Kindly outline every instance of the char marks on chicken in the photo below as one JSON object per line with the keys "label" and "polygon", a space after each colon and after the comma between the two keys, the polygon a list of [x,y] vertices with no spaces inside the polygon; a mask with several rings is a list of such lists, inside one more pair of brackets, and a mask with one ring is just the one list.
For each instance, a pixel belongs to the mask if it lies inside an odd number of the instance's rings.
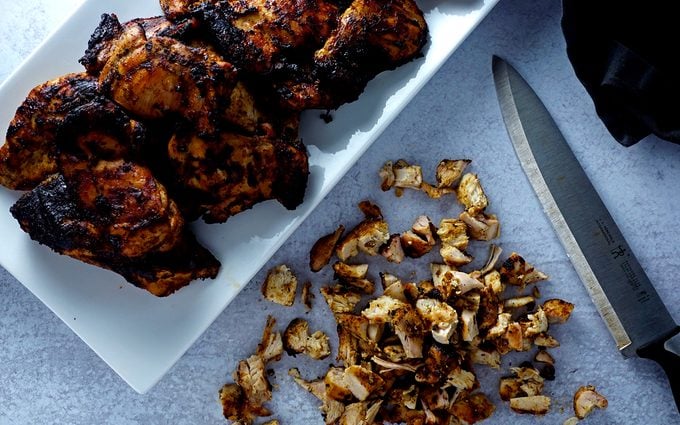
{"label": "char marks on chicken", "polygon": [[0,152],[0,184],[15,190],[28,190],[11,209],[21,228],[37,241],[62,254],[115,271],[134,284],[158,296],[166,296],[195,279],[215,277],[220,263],[198,243],[185,224],[200,217],[208,223],[221,222],[263,201],[275,200],[288,209],[294,209],[303,202],[309,173],[308,152],[298,136],[300,113],[307,108],[333,109],[358,97],[370,79],[417,57],[426,41],[427,26],[414,0],[160,0],[164,15],[121,22],[114,14],[103,14],[80,61],[87,72],[64,75],[33,88],[17,111]]}
{"label": "char marks on chicken", "polygon": [[11,212],[31,238],[61,254],[117,272],[134,284],[158,296],[166,296],[197,278],[215,278],[220,263],[199,244],[187,229],[177,206],[160,183],[155,180],[147,168],[122,160],[90,162],[64,158],[65,173],[52,175],[32,190],[24,194],[11,208]]}

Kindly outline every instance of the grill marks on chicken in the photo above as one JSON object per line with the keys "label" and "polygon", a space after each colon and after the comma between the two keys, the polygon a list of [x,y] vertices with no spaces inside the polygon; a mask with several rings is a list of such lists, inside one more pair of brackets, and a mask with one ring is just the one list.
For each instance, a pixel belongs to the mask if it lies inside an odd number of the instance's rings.
{"label": "grill marks on chicken", "polygon": [[225,57],[239,68],[249,72],[247,78],[252,81],[251,85],[264,95],[274,98],[283,108],[298,111],[315,108],[334,109],[347,102],[356,100],[370,80],[381,72],[392,69],[417,57],[427,41],[427,26],[422,12],[413,0],[361,0],[333,2],[321,0],[172,0],[163,2],[167,18],[179,23],[190,17],[196,20],[199,32],[205,33]]}
{"label": "grill marks on chicken", "polygon": [[156,119],[172,117],[182,117],[195,125],[199,133],[210,132],[221,113],[229,104],[230,97],[236,82],[236,73],[233,66],[208,50],[186,46],[177,40],[167,37],[156,37],[146,38],[141,27],[133,27],[123,33],[111,54],[99,77],[103,92],[124,108],[136,116],[146,119]]}
{"label": "grill marks on chicken", "polygon": [[[290,56],[299,56],[305,52],[311,53],[320,47],[336,25],[339,9],[337,3],[320,0],[229,0],[227,1],[206,1],[199,8],[193,7],[212,40],[224,55],[241,69],[260,74],[267,73],[290,61]],[[190,2],[189,9],[197,2]]]}
{"label": "grill marks on chicken", "polygon": [[25,190],[32,188],[57,169],[55,140],[59,126],[70,112],[76,108],[91,101],[97,96],[98,90],[96,79],[80,72],[66,75],[44,83],[32,89],[25,100],[19,107],[13,119],[9,125],[5,144],[0,147],[0,184],[12,189]]}
{"label": "grill marks on chicken", "polygon": [[223,222],[229,217],[247,209],[264,200],[276,199],[287,208],[293,209],[303,201],[308,173],[308,164],[306,150],[300,142],[287,143],[280,139],[258,136],[248,136],[222,131],[216,139],[202,138],[194,134],[176,134],[170,141],[168,150],[175,176],[194,197],[200,200],[204,220],[209,223]]}
{"label": "grill marks on chicken", "polygon": [[62,254],[117,272],[134,284],[148,290],[158,296],[166,296],[197,278],[215,277],[220,264],[205,248],[201,247],[184,227],[184,221],[176,204],[169,198],[166,190],[146,168],[123,160],[90,162],[82,161],[70,157],[63,160],[64,173],[53,175],[21,197],[10,211],[31,238]]}
{"label": "grill marks on chicken", "polygon": [[13,189],[30,190],[10,210],[21,226],[35,240],[62,254],[115,271],[132,283],[158,296],[166,296],[195,279],[216,277],[220,264],[186,228],[186,222],[202,216],[205,222],[222,222],[262,201],[274,199],[290,210],[302,203],[309,173],[308,154],[298,137],[300,111],[311,108],[332,109],[357,98],[369,80],[382,71],[392,69],[418,56],[426,40],[427,25],[413,0],[160,0],[165,16],[120,22],[114,14],[103,14],[80,61],[88,73],[68,74],[35,87],[18,109],[0,151],[0,184]]}

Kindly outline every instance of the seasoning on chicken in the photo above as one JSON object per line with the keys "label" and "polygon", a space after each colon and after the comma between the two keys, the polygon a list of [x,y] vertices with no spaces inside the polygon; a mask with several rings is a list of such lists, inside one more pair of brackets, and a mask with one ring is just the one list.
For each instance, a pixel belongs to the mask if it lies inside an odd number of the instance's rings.
{"label": "seasoning on chicken", "polygon": [[111,53],[99,76],[102,91],[129,112],[144,119],[177,118],[189,122],[198,134],[209,134],[214,131],[214,125],[223,112],[229,105],[230,97],[237,80],[237,73],[232,65],[208,49],[191,47],[172,38],[159,36],[147,38],[144,28],[140,24],[127,27],[112,47]]}
{"label": "seasoning on chicken", "polygon": [[284,306],[292,306],[295,299],[298,281],[295,275],[287,265],[279,265],[270,270],[262,286],[261,291],[265,298],[271,301]]}
{"label": "seasoning on chicken", "polygon": [[204,248],[200,246],[184,226],[184,221],[175,203],[170,199],[164,187],[155,180],[148,169],[122,160],[114,161],[100,161],[94,164],[80,161],[65,165],[65,175],[54,175],[20,198],[10,210],[23,229],[35,240],[62,254],[117,272],[134,284],[158,296],[166,296],[197,278],[215,277],[220,263]]}
{"label": "seasoning on chicken", "polygon": [[57,155],[56,139],[58,131],[69,113],[76,108],[94,100],[99,94],[97,79],[82,73],[75,73],[62,76],[39,85],[32,89],[24,101],[18,108],[14,117],[9,125],[5,144],[0,147],[0,184],[12,189],[23,190],[32,189],[48,176],[58,171],[56,159]]}
{"label": "seasoning on chicken", "polygon": [[337,229],[332,233],[324,236],[317,240],[317,241],[312,247],[310,251],[310,269],[314,272],[320,271],[323,267],[329,263],[337,244],[345,229],[343,225],[339,225]]}
{"label": "seasoning on chicken", "polygon": [[224,131],[216,136],[202,137],[195,133],[188,134],[178,133],[172,137],[168,145],[169,165],[174,172],[175,184],[189,193],[188,197],[198,204],[207,223],[220,223],[262,201],[275,199],[288,209],[294,209],[303,201],[309,170],[306,148],[298,140],[288,143],[279,139],[262,136],[250,136]]}
{"label": "seasoning on chicken", "polygon": [[291,321],[284,332],[283,337],[284,348],[289,355],[305,354],[314,359],[324,359],[330,355],[329,337],[321,331],[317,331],[312,334],[309,333],[309,322],[298,318]]}
{"label": "seasoning on chicken", "polygon": [[583,419],[597,408],[604,409],[608,406],[608,400],[602,395],[596,391],[595,387],[591,385],[587,385],[579,388],[575,394],[573,400],[573,406],[575,414],[578,419]]}
{"label": "seasoning on chicken", "polygon": [[276,322],[272,316],[268,316],[262,338],[256,353],[244,360],[240,361],[233,375],[235,383],[227,383],[218,391],[225,418],[243,425],[251,425],[257,417],[269,416],[273,414],[263,405],[272,398],[271,385],[267,378],[268,374],[265,368],[268,362],[280,359],[283,350],[281,344],[281,335],[273,330]]}

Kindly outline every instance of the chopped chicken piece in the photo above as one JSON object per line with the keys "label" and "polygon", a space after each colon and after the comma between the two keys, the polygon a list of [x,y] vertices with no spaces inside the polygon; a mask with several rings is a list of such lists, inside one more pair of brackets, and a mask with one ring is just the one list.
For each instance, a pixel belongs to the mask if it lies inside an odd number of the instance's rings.
{"label": "chopped chicken piece", "polygon": [[579,419],[576,417],[571,417],[564,421],[562,425],[576,425],[579,423]]}
{"label": "chopped chicken piece", "polygon": [[320,380],[308,382],[301,378],[300,374],[298,369],[293,368],[289,370],[288,374],[293,378],[296,383],[318,398],[322,403],[321,409],[325,417],[325,423],[329,425],[337,423],[337,421],[342,415],[345,408],[344,404],[336,400],[329,398],[326,392],[326,387],[324,381]]}
{"label": "chopped chicken piece", "polygon": [[511,313],[500,313],[497,317],[496,323],[493,327],[489,329],[486,335],[488,339],[491,339],[499,337],[505,334],[508,328],[511,318]]}
{"label": "chopped chicken piece", "polygon": [[379,175],[381,180],[381,190],[386,191],[390,190],[394,186],[395,180],[395,175],[392,161],[387,161],[381,168],[379,171]]}
{"label": "chopped chicken piece", "polygon": [[470,357],[471,361],[475,364],[487,365],[495,369],[500,368],[501,360],[500,354],[497,350],[487,351],[481,348],[475,347],[471,352]]}
{"label": "chopped chicken piece", "polygon": [[380,254],[384,257],[390,262],[398,264],[402,262],[405,257],[405,253],[402,247],[401,242],[401,238],[399,234],[392,234],[389,238],[385,245],[382,246],[380,250]]}
{"label": "chopped chicken piece", "polygon": [[484,210],[488,205],[488,200],[480,183],[478,178],[475,174],[469,173],[462,177],[457,189],[457,197],[459,201],[465,208],[465,209],[469,214],[474,215]]}
{"label": "chopped chicken piece", "polygon": [[344,226],[340,225],[333,233],[324,236],[315,242],[315,243],[310,251],[310,269],[315,272],[320,271],[323,267],[329,263],[337,244],[345,230]]}
{"label": "chopped chicken piece", "polygon": [[445,159],[440,161],[436,169],[436,178],[438,187],[453,187],[454,185],[462,175],[465,169],[471,162],[471,160],[464,159],[454,160]]}
{"label": "chopped chicken piece", "polygon": [[383,295],[371,301],[366,309],[362,310],[362,315],[374,323],[387,323],[391,322],[396,312],[401,309],[409,307],[409,305],[402,301],[388,296]]}
{"label": "chopped chicken piece", "polygon": [[510,399],[510,406],[513,411],[520,413],[527,413],[537,415],[541,415],[545,414],[549,411],[551,400],[549,397],[542,395],[534,395],[536,396],[519,397]]}
{"label": "chopped chicken piece", "polygon": [[405,255],[411,258],[419,258],[431,251],[434,245],[430,243],[417,234],[412,230],[409,230],[401,234],[400,243]]}
{"label": "chopped chicken piece", "polygon": [[368,406],[368,402],[359,402],[350,404],[346,406],[342,416],[341,416],[337,425],[370,425],[374,424],[375,419],[382,403],[382,400],[373,403],[369,408]]}
{"label": "chopped chicken piece", "polygon": [[440,221],[437,233],[443,244],[449,245],[457,248],[463,250],[467,248],[469,240],[467,233],[467,226],[463,221],[453,218],[445,218]]}
{"label": "chopped chicken piece", "polygon": [[533,342],[536,346],[540,347],[549,348],[554,348],[560,345],[556,339],[550,335],[544,333],[536,336]]}
{"label": "chopped chicken piece", "polygon": [[548,320],[550,324],[557,323],[562,323],[566,322],[569,318],[574,308],[574,304],[558,299],[552,299],[545,301],[542,307],[546,315]]}
{"label": "chopped chicken piece", "polygon": [[532,296],[524,296],[520,297],[510,298],[504,301],[504,307],[510,309],[514,309],[524,307],[535,303],[535,298]]}
{"label": "chopped chicken piece", "polygon": [[237,384],[242,388],[245,397],[248,402],[254,406],[261,406],[267,401],[271,400],[272,395],[271,390],[271,386],[267,379],[264,360],[259,355],[253,355],[247,359],[239,362],[237,369],[234,373],[234,378]]}
{"label": "chopped chicken piece", "polygon": [[358,365],[353,365],[345,369],[345,379],[351,392],[358,400],[362,401],[366,400],[369,396],[374,395],[384,386],[384,380],[379,375],[365,368]]}
{"label": "chopped chicken piece", "polygon": [[542,333],[546,332],[548,329],[548,319],[544,311],[539,307],[537,311],[532,314],[527,314],[528,323],[523,333],[524,335],[530,337]]}
{"label": "chopped chicken piece", "polygon": [[426,241],[429,245],[433,246],[437,243],[434,235],[438,232],[434,225],[426,215],[422,215],[417,217],[412,227],[412,231]]}
{"label": "chopped chicken piece", "polygon": [[446,244],[443,244],[440,248],[440,254],[442,258],[447,265],[454,266],[460,266],[468,264],[473,261],[473,257],[467,253],[454,246]]}
{"label": "chopped chicken piece", "polygon": [[297,278],[286,265],[280,265],[270,270],[266,278],[262,287],[262,292],[265,298],[280,305],[289,306],[293,305],[295,298],[297,286]]}
{"label": "chopped chicken piece", "polygon": [[276,321],[273,316],[268,316],[261,341],[258,345],[256,354],[262,358],[265,363],[267,363],[273,360],[277,361],[280,360],[283,353],[283,344],[280,332],[274,332],[273,329],[276,323]]}
{"label": "chopped chicken piece", "polygon": [[[520,384],[519,388],[520,390],[519,396],[529,396],[540,395],[542,392],[544,384],[544,378],[541,377],[539,371],[532,367],[514,367],[510,369],[515,375],[517,380]],[[512,396],[517,398],[517,395]]]}
{"label": "chopped chicken piece", "polygon": [[461,332],[463,340],[469,342],[473,340],[478,334],[478,329],[476,321],[476,313],[472,311],[468,310],[464,310],[461,314],[462,329]]}
{"label": "chopped chicken piece", "polygon": [[[223,414],[226,419],[233,421],[245,420],[246,413],[245,411],[246,407],[242,389],[238,384],[233,383],[229,384],[225,384],[220,390],[219,395],[223,410]],[[251,422],[253,418],[249,418]]]}
{"label": "chopped chicken piece", "polygon": [[[460,399],[453,403],[451,407],[451,413],[457,418],[465,424],[473,424],[485,420],[491,416],[495,410],[495,407],[491,401],[482,393],[475,393]],[[456,424],[456,422],[451,423]]]}
{"label": "chopped chicken piece", "polygon": [[359,363],[361,353],[359,352],[360,348],[359,339],[354,336],[350,331],[341,326],[337,326],[338,340],[338,351],[336,359],[341,362],[346,366],[354,365]]}
{"label": "chopped chicken piece", "polygon": [[343,329],[348,331],[355,337],[367,341],[371,341],[368,334],[368,330],[371,325],[370,321],[366,318],[360,315],[345,313],[335,315],[338,326],[343,328]]}
{"label": "chopped chicken piece", "polygon": [[435,299],[425,298],[417,299],[416,305],[416,309],[420,315],[427,323],[434,339],[441,344],[449,344],[449,340],[455,331],[458,321],[457,313],[455,309],[448,304]]}
{"label": "chopped chicken piece", "polygon": [[395,332],[402,344],[407,358],[421,358],[423,353],[423,347],[425,326],[421,318],[415,309],[407,304],[395,311],[391,320]]}
{"label": "chopped chicken piece", "polygon": [[574,395],[573,404],[574,411],[577,418],[583,419],[592,412],[595,408],[604,409],[608,406],[608,400],[602,395],[597,392],[594,386],[589,385],[580,387]]}
{"label": "chopped chicken piece", "polygon": [[494,270],[484,275],[484,282],[485,286],[491,290],[494,295],[499,295],[506,289],[502,282],[500,273],[496,270]]}
{"label": "chopped chicken piece", "polygon": [[283,338],[284,348],[289,355],[293,355],[302,353],[307,355],[314,359],[324,359],[330,355],[329,337],[320,330],[310,335],[309,332],[309,325],[307,321],[298,318],[291,321],[284,333]]}
{"label": "chopped chicken piece", "polygon": [[371,359],[377,365],[384,369],[380,372],[398,370],[402,370],[410,372],[415,372],[421,364],[413,365],[409,363],[398,363],[382,359],[374,355]]}
{"label": "chopped chicken piece", "polygon": [[326,386],[326,394],[332,399],[340,401],[348,401],[352,399],[353,395],[349,387],[348,381],[347,381],[344,368],[334,367],[330,367],[324,378],[324,382]]}
{"label": "chopped chicken piece", "polygon": [[524,287],[529,284],[548,279],[548,276],[536,269],[517,253],[513,252],[503,263],[499,271],[502,279],[504,283],[508,283],[512,285]]}
{"label": "chopped chicken piece", "polygon": [[226,384],[221,389],[219,394],[224,416],[235,423],[252,424],[256,416],[270,416],[271,412],[262,404],[272,399],[271,388],[266,375],[265,366],[268,361],[280,359],[282,352],[281,334],[273,331],[275,319],[269,315],[263,334],[262,339],[258,346],[256,354],[245,360],[240,361],[233,375],[236,383]]}
{"label": "chopped chicken piece", "polygon": [[361,300],[361,294],[351,289],[340,286],[334,286],[332,287],[322,287],[320,291],[330,308],[334,314],[353,312],[356,306]]}
{"label": "chopped chicken piece", "polygon": [[393,166],[394,178],[394,182],[393,186],[397,188],[404,188],[419,189],[423,181],[421,167],[416,165],[411,165],[402,159],[399,159]]}
{"label": "chopped chicken piece", "polygon": [[508,324],[505,335],[505,339],[507,340],[509,348],[518,351],[522,351],[524,347],[523,341],[523,337],[522,328],[520,324],[516,322],[511,322],[513,323]]}
{"label": "chopped chicken piece", "polygon": [[485,275],[491,272],[495,271],[496,263],[497,263],[501,253],[502,253],[502,249],[498,246],[492,243],[489,248],[489,255],[486,263],[483,268],[479,271],[481,275]]}
{"label": "chopped chicken piece", "polygon": [[362,252],[372,256],[378,255],[380,249],[389,239],[388,223],[381,219],[366,219],[349,232],[336,246],[336,254],[341,261],[345,261],[349,258],[357,255]]}
{"label": "chopped chicken piece", "polygon": [[475,375],[471,372],[463,369],[459,367],[452,370],[448,375],[444,384],[442,388],[454,387],[463,390],[472,390],[475,385],[476,381]]}
{"label": "chopped chicken piece", "polygon": [[488,241],[497,238],[500,233],[500,225],[496,216],[492,214],[488,215],[484,213],[480,213],[472,215],[467,211],[464,211],[459,217],[467,226],[470,235],[472,239],[483,241]]}
{"label": "chopped chicken piece", "polygon": [[534,358],[535,361],[551,365],[555,365],[555,361],[554,359],[546,350],[542,349],[537,352],[537,353]]}
{"label": "chopped chicken piece", "polygon": [[312,309],[312,301],[314,297],[314,295],[311,290],[311,281],[306,281],[303,285],[301,293],[301,299],[307,311],[308,311]]}
{"label": "chopped chicken piece", "polygon": [[366,219],[383,219],[383,215],[381,210],[379,206],[367,200],[359,202],[358,206],[364,215]]}
{"label": "chopped chicken piece", "polygon": [[335,276],[343,283],[360,289],[365,293],[370,294],[374,292],[375,286],[373,282],[365,278],[368,270],[368,264],[350,265],[343,262],[337,262],[332,266],[335,272]]}
{"label": "chopped chicken piece", "polygon": [[402,362],[407,359],[403,346],[399,345],[389,345],[385,346],[382,350],[385,355],[393,362]]}
{"label": "chopped chicken piece", "polygon": [[426,182],[422,182],[420,189],[421,190],[426,193],[426,195],[432,199],[439,199],[443,196],[453,193],[456,193],[454,189],[446,187],[436,187]]}

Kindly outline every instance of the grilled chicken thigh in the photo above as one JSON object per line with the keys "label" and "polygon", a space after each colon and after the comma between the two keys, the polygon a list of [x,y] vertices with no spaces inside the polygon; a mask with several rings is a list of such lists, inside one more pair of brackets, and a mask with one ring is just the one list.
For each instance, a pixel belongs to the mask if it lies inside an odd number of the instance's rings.
{"label": "grilled chicken thigh", "polygon": [[147,39],[141,26],[133,26],[125,31],[116,43],[110,57],[101,72],[99,79],[103,92],[129,112],[144,119],[176,118],[185,119],[194,125],[197,132],[202,133],[210,131],[217,119],[222,118],[222,111],[228,107],[231,94],[236,83],[236,72],[233,66],[208,50],[189,47],[174,39],[167,37],[152,37]]}
{"label": "grilled chicken thigh", "polygon": [[185,227],[183,219],[175,203],[169,197],[164,187],[153,177],[148,169],[123,160],[90,162],[68,157],[59,158],[65,173],[51,176],[31,191],[23,195],[11,209],[13,215],[31,238],[62,254],[118,272],[132,283],[160,296],[167,295],[196,278],[215,277],[220,263],[204,248],[199,245]]}
{"label": "grilled chicken thigh", "polygon": [[256,0],[242,1],[238,0],[218,1],[205,1],[198,11],[199,19],[213,42],[224,56],[238,67],[250,72],[265,74],[287,63],[296,63],[296,57],[309,56],[322,45],[336,25],[339,8],[335,2],[320,0]]}
{"label": "grilled chicken thigh", "polygon": [[308,162],[306,148],[298,141],[287,143],[280,139],[261,136],[248,136],[221,131],[217,139],[202,138],[194,134],[176,134],[170,142],[168,150],[175,176],[184,187],[201,205],[204,220],[209,223],[224,222],[231,216],[250,208],[257,203],[265,200],[276,199],[286,208],[293,209],[301,203],[304,196],[308,174]]}
{"label": "grilled chicken thigh", "polygon": [[97,80],[84,74],[68,74],[37,86],[33,89],[19,108],[9,125],[5,144],[0,147],[0,184],[13,189],[25,190],[34,187],[47,176],[56,171],[56,150],[54,142],[59,125],[72,109],[88,102],[97,96]]}

